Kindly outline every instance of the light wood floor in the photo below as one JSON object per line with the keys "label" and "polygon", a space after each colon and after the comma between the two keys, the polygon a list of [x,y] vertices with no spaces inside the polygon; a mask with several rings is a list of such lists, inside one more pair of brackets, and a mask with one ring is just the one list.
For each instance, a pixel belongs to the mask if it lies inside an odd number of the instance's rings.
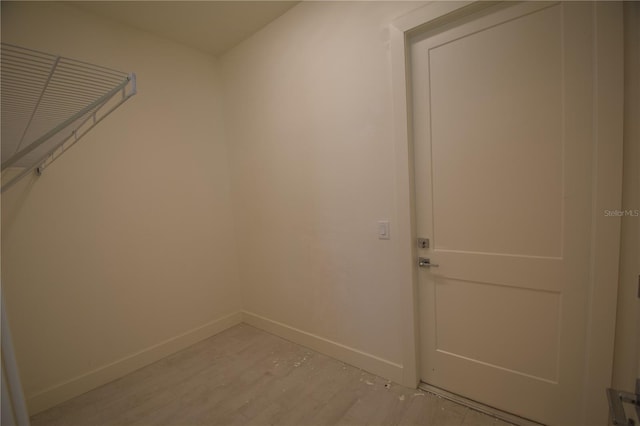
{"label": "light wood floor", "polygon": [[394,425],[465,426],[508,425],[503,422],[430,394],[401,386],[247,325],[241,324],[155,363],[32,417],[32,425],[286,425]]}

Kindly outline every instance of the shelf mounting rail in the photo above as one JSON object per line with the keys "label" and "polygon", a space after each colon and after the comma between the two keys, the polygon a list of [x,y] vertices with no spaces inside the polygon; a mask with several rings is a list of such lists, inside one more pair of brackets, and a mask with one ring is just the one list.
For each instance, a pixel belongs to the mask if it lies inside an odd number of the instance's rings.
{"label": "shelf mounting rail", "polygon": [[2,42],[0,54],[0,78],[1,150],[2,192],[33,171],[39,175],[50,165],[101,121],[122,104],[136,94],[136,74],[118,71],[113,69],[17,46]]}

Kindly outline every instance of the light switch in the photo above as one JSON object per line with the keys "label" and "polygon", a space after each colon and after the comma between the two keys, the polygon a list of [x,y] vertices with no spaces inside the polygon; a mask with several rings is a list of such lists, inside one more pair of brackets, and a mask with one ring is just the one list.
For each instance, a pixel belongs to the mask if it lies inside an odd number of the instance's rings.
{"label": "light switch", "polygon": [[381,239],[390,239],[390,235],[389,222],[388,220],[380,220],[382,221],[378,221],[378,238]]}

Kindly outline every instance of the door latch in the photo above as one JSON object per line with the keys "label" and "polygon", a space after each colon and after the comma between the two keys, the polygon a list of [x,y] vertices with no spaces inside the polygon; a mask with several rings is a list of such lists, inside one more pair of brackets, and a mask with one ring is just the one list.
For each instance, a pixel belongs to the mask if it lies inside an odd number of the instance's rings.
{"label": "door latch", "polygon": [[418,248],[425,249],[429,248],[429,239],[427,238],[418,238],[417,241]]}
{"label": "door latch", "polygon": [[430,259],[428,258],[419,257],[418,260],[418,266],[421,267],[437,267],[440,265],[431,263]]}

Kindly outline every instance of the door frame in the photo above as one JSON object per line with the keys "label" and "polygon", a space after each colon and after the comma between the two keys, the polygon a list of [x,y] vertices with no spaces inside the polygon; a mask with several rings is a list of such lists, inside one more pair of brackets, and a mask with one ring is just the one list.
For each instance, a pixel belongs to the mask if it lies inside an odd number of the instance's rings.
{"label": "door frame", "polygon": [[[592,142],[592,156],[594,175],[592,183],[592,227],[588,317],[586,323],[587,349],[582,400],[582,418],[577,420],[581,424],[606,422],[608,411],[605,389],[611,385],[612,375],[619,265],[620,217],[605,216],[605,210],[621,210],[623,118],[623,49],[622,2],[592,2],[595,51],[594,72],[596,85],[593,114],[594,126],[594,138]],[[494,5],[499,2],[470,1],[454,2],[436,1],[416,9],[392,22],[389,29],[390,42],[396,183],[396,208],[398,216],[396,247],[396,263],[402,266],[399,282],[403,308],[403,386],[417,387],[419,380],[419,351],[417,258],[414,177],[413,146],[410,121],[411,97],[409,38],[413,35]]]}

